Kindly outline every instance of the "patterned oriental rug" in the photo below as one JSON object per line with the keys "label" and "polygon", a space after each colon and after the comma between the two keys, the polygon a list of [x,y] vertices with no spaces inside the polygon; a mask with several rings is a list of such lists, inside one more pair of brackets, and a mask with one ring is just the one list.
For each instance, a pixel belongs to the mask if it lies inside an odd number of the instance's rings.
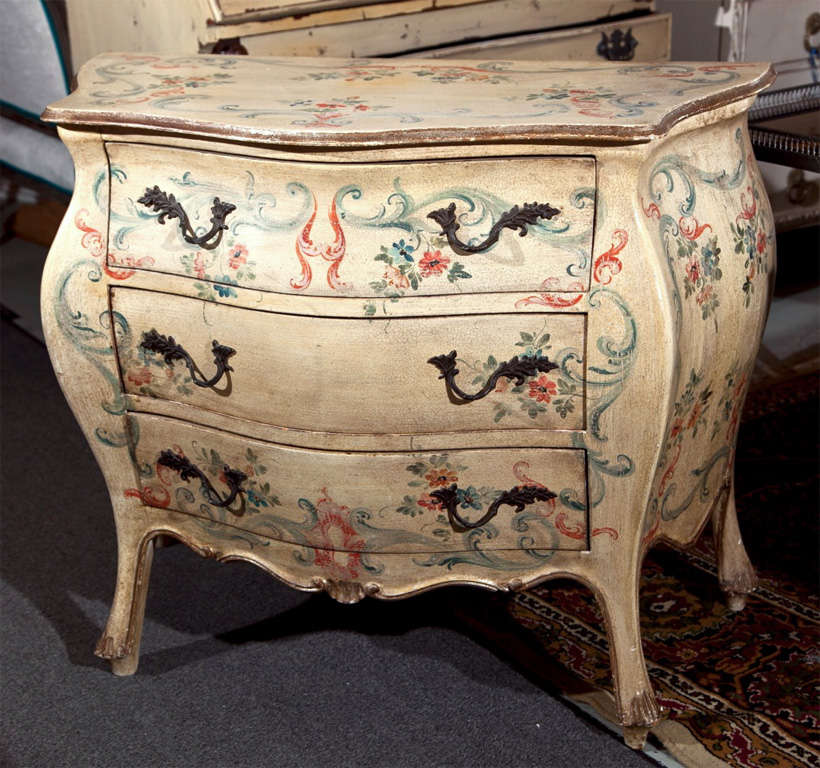
{"label": "patterned oriental rug", "polygon": [[[751,393],[744,411],[737,462],[736,503],[747,549],[760,577],[760,586],[741,613],[730,612],[718,584],[710,531],[687,553],[659,547],[650,552],[642,569],[641,612],[644,648],[649,672],[661,703],[669,710],[669,718],[654,729],[650,738],[683,765],[701,768],[790,768],[820,765],[818,662],[820,658],[820,604],[816,590],[818,570],[818,375],[812,375]],[[588,590],[572,581],[552,581],[525,593],[495,600],[494,615],[477,620],[462,616],[480,639],[544,686],[609,719],[615,718],[606,631],[596,602]]]}

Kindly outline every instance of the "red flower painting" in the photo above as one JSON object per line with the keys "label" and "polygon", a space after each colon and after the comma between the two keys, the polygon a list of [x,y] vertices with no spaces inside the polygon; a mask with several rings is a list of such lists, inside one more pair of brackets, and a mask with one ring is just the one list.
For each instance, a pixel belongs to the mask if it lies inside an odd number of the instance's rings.
{"label": "red flower painting", "polygon": [[536,379],[529,382],[529,397],[539,402],[549,403],[552,397],[557,394],[557,387],[556,383],[548,378],[545,373]]}
{"label": "red flower painting", "polygon": [[446,256],[442,256],[441,251],[437,250],[435,251],[429,251],[425,252],[423,257],[418,264],[422,277],[429,277],[441,274],[446,271],[451,261]]}

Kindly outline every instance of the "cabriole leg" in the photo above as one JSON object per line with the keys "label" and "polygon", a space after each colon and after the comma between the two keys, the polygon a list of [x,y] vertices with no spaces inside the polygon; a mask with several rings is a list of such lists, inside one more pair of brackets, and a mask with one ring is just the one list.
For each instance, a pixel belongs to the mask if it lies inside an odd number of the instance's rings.
{"label": "cabriole leg", "polygon": [[618,717],[623,727],[624,742],[633,749],[643,749],[648,731],[662,719],[663,710],[658,706],[646,668],[640,637],[637,573],[602,590],[599,594],[609,631],[611,661],[615,686],[615,694]]}
{"label": "cabriole leg", "polygon": [[753,568],[746,552],[739,529],[736,512],[734,490],[734,483],[731,481],[724,493],[725,498],[716,505],[712,513],[712,525],[714,541],[718,564],[718,577],[721,588],[727,595],[728,606],[733,611],[740,611],[745,607],[746,597],[757,587],[757,579]]}
{"label": "cabriole leg", "polygon": [[95,651],[96,655],[110,660],[113,673],[119,676],[134,675],[138,665],[139,651],[149,580],[154,548],[154,539],[148,537],[145,529],[122,515],[118,521],[118,562],[116,588],[108,622]]}

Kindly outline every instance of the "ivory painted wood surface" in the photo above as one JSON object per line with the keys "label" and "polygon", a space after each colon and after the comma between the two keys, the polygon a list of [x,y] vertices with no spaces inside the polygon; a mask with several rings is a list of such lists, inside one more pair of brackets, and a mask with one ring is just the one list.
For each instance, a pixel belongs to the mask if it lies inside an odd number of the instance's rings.
{"label": "ivory painted wood surface", "polygon": [[693,112],[729,103],[766,84],[770,78],[769,67],[755,63],[491,62],[483,64],[418,60],[375,61],[215,56],[169,57],[151,55],[107,54],[87,63],[78,78],[87,85],[47,108],[43,117],[52,122],[157,129],[203,136],[304,146],[370,146],[458,142],[468,131],[473,141],[592,140],[647,141]]}
{"label": "ivory painted wood surface", "polygon": [[285,14],[308,13],[319,11],[331,8],[346,8],[369,4],[367,0],[274,0],[260,2],[252,0],[210,0],[214,21],[219,23],[247,21],[257,19],[274,18]]}
{"label": "ivory painted wood surface", "polygon": [[[656,542],[691,543],[711,516],[718,548],[720,583],[737,611],[756,582],[738,530],[731,483],[738,421],[769,303],[775,263],[773,220],[749,143],[745,114],[755,94],[772,79],[766,65],[505,63],[497,69],[456,64],[445,78],[438,62],[307,62],[105,57],[84,69],[77,94],[46,112],[57,123],[78,167],[76,191],[45,266],[42,297],[43,323],[55,372],[107,480],[117,529],[119,564],[112,611],[97,650],[120,675],[135,672],[153,544],[157,534],[176,536],[205,556],[252,561],[295,588],[326,591],[340,601],[400,597],[452,583],[517,590],[557,576],[575,577],[594,590],[607,620],[619,718],[628,744],[638,747],[660,716],[639,643],[638,586],[642,557]],[[494,169],[480,178],[482,193],[504,197],[514,188],[545,200],[594,157],[594,214],[586,264],[568,262],[565,272],[584,271],[579,285],[554,290],[555,262],[534,245],[541,213],[500,232],[524,243],[516,263],[528,281],[512,283],[486,243],[477,242],[482,289],[463,290],[473,277],[441,282],[442,292],[410,289],[397,296],[277,288],[299,262],[294,241],[270,248],[267,231],[254,241],[254,258],[279,284],[238,278],[244,252],[220,253],[219,267],[238,277],[158,272],[156,259],[182,265],[188,253],[179,210],[169,206],[164,224],[122,192],[128,179],[171,179],[195,155],[197,183],[212,182],[205,203],[245,168],[327,167],[312,183],[337,210],[339,229],[354,241],[361,223],[339,214],[337,181],[353,170],[385,194],[398,167],[414,167],[412,200],[431,194],[477,186],[474,168]],[[406,227],[403,246],[387,228],[383,245],[415,260],[428,251],[426,224]],[[374,253],[348,249],[338,275],[367,286]],[[201,204],[192,237],[247,237],[216,215],[213,234]],[[414,107],[414,122],[396,122],[395,84],[407,88],[401,108]],[[157,94],[156,81],[177,70],[181,92]],[[331,111],[309,129],[297,109],[304,105]],[[126,178],[113,160],[128,156]],[[234,211],[249,216],[247,194]],[[333,265],[323,251],[310,264]]]}
{"label": "ivory painted wood surface", "polygon": [[[135,459],[146,467],[157,467],[156,473],[141,478],[140,497],[148,506],[178,510],[204,519],[206,533],[214,522],[225,523],[253,536],[343,553],[342,559],[355,552],[369,557],[390,552],[428,555],[419,566],[446,570],[454,552],[470,558],[478,540],[483,550],[587,550],[584,451],[573,449],[502,449],[450,451],[443,453],[352,453],[308,450],[267,444],[219,431],[177,422],[153,415],[135,414],[130,419],[140,436]],[[536,499],[517,510],[511,503],[499,505],[495,514],[481,527],[456,530],[448,520],[448,508],[433,495],[456,486],[455,528],[460,528],[459,518],[471,525],[487,516],[497,498],[527,484],[555,494],[549,498]],[[157,461],[165,450],[188,459],[205,473],[212,491],[203,502],[199,477],[189,482]],[[225,466],[246,474],[241,493],[226,507],[216,505],[229,497]],[[569,512],[557,509],[555,498],[560,491],[579,500],[578,508]],[[354,581],[361,573],[353,567],[330,576]],[[362,571],[381,572],[377,562],[364,562]],[[501,563],[503,554],[493,555]]]}
{"label": "ivory painted wood surface", "polygon": [[[469,396],[480,391],[503,362],[534,355],[560,369],[568,360],[582,358],[585,345],[585,317],[581,314],[533,314],[523,318],[518,314],[447,317],[347,319],[248,311],[211,302],[168,295],[163,296],[118,287],[111,290],[111,310],[129,332],[118,335],[117,354],[125,392],[158,397],[291,429],[354,433],[421,434],[433,432],[521,428],[582,429],[585,389],[547,369],[517,383],[506,378],[499,380],[484,398],[455,405],[438,369],[428,359],[455,351],[458,373],[452,380]],[[237,351],[229,360],[232,370],[211,387],[198,386],[184,360],[165,361],[164,353],[145,339],[153,331],[171,337],[188,352],[207,378],[216,372],[212,347],[214,340]],[[294,398],[298,396],[302,406],[294,410]]]}
{"label": "ivory painted wood surface", "polygon": [[209,50],[221,40],[238,39],[252,55],[296,55],[353,56],[394,54],[438,44],[450,44],[477,37],[490,37],[562,26],[584,24],[627,13],[645,13],[653,10],[653,3],[646,0],[587,0],[570,4],[560,0],[541,0],[535,5],[529,0],[396,0],[362,3],[355,0],[308,0],[262,4],[212,0],[66,0],[73,67],[75,71],[93,56],[110,51],[157,52],[194,54]]}
{"label": "ivory painted wood surface", "polygon": [[490,59],[535,60],[586,60],[605,59],[609,56],[626,56],[631,61],[657,61],[668,60],[670,56],[672,14],[654,14],[645,18],[639,18],[601,24],[590,24],[582,27],[511,36],[441,47],[429,52],[407,55],[432,58],[448,58],[486,61]]}
{"label": "ivory painted wood surface", "polygon": [[[596,178],[594,158],[513,158],[415,163],[334,165],[306,162],[275,162],[133,144],[108,143],[107,148],[111,169],[110,264],[115,267],[132,265],[224,284],[270,291],[373,298],[436,294],[537,290],[546,280],[552,291],[587,291],[590,273]],[[210,231],[214,196],[236,207],[225,218],[225,234],[202,245],[187,242],[176,218],[168,220],[142,196],[155,187],[180,203],[198,235]],[[556,208],[553,217],[536,221],[524,239],[515,230],[505,229],[494,244],[479,253],[464,252],[457,244],[482,244],[498,220],[512,208],[536,201]],[[452,206],[457,225],[455,248],[429,213]],[[545,197],[544,178],[549,178],[549,195]]]}

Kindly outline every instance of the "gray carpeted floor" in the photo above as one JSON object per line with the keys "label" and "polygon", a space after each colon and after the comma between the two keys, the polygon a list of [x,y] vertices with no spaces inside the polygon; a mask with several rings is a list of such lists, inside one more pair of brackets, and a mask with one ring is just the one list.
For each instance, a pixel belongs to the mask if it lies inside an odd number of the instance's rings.
{"label": "gray carpeted floor", "polygon": [[102,478],[59,391],[44,347],[4,320],[2,327],[2,508],[0,636],[3,711],[0,764],[10,766],[214,766],[461,766],[620,767],[652,764],[587,717],[546,693],[474,640],[453,620],[453,605],[469,603],[482,610],[490,596],[479,590],[447,589],[392,604],[371,600],[349,607],[290,590],[251,566],[204,561],[180,545],[158,551],[152,575],[140,668],[133,678],[115,678],[92,652],[105,621],[114,583],[115,547],[113,524]]}

